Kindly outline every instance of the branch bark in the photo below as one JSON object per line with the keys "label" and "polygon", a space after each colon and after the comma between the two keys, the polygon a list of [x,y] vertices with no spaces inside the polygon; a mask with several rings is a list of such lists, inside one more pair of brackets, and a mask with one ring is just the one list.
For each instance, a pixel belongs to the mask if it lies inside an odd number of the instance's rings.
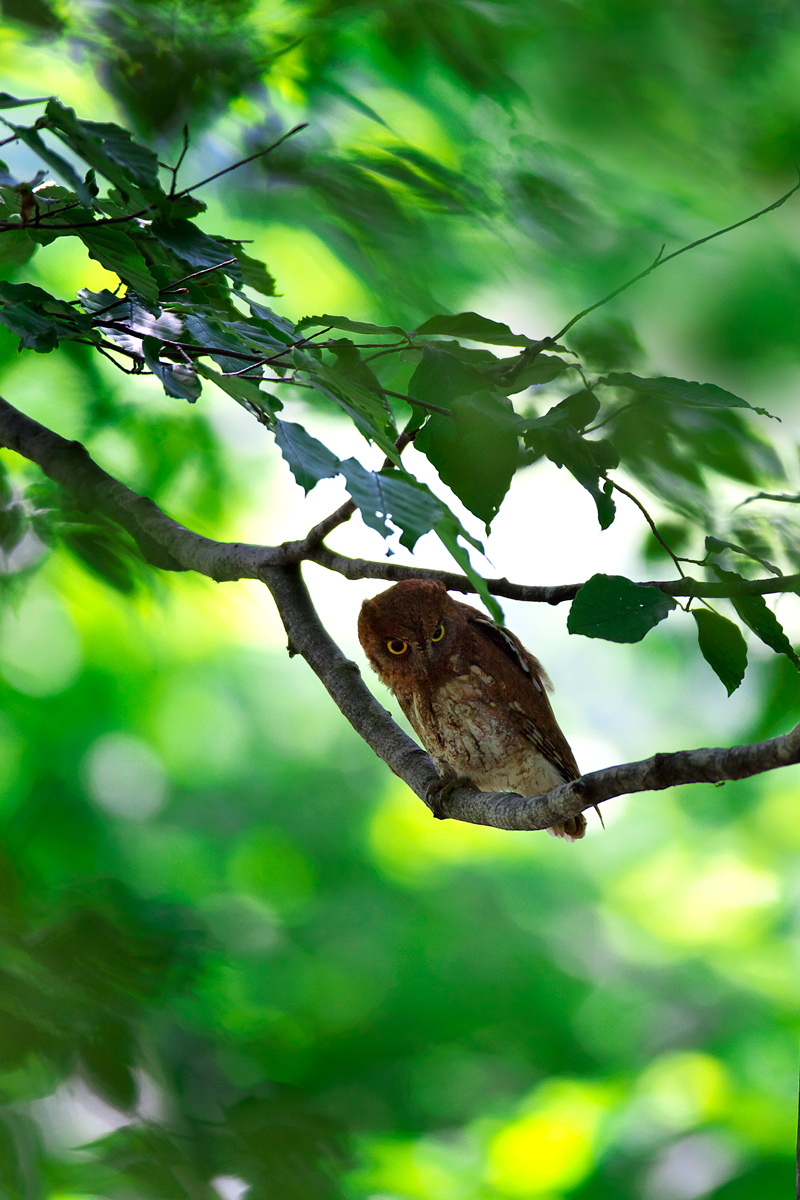
{"label": "branch bark", "polygon": [[[438,778],[430,758],[402,730],[364,684],[357,665],[348,659],[323,627],[301,576],[300,561],[304,556],[352,578],[439,578],[452,590],[473,591],[465,576],[349,560],[324,548],[294,542],[275,547],[219,542],[200,536],[167,516],[159,507],[100,469],[80,443],[67,441],[0,399],[0,444],[37,463],[48,476],[69,490],[83,505],[97,509],[126,529],[152,564],[167,570],[191,570],[217,581],[259,578],[273,595],[289,639],[289,652],[303,656],[357,733],[426,804],[430,785]],[[784,736],[749,745],[654,754],[652,758],[593,772],[538,797],[523,797],[510,793],[483,793],[463,788],[451,793],[444,807],[449,818],[511,830],[541,830],[615,796],[691,783],[731,781],[800,762],[800,724]],[[556,603],[574,596],[581,585],[552,588],[527,588],[500,580],[491,585],[494,594]],[[653,584],[672,594],[730,595],[728,585],[708,584],[702,593],[679,591],[695,581]],[[790,578],[745,583],[788,584]],[[750,594],[768,590],[754,586]]]}

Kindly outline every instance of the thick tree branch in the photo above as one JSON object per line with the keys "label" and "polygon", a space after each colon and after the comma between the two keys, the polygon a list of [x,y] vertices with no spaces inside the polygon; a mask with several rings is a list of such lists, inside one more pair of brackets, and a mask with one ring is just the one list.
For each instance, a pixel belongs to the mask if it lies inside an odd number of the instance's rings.
{"label": "thick tree branch", "polygon": [[104,471],[91,458],[81,443],[65,439],[19,411],[0,397],[0,443],[39,465],[47,476],[67,489],[83,505],[100,511],[124,528],[133,538],[148,562],[163,569],[179,571],[194,570],[220,582],[259,577],[259,570],[269,561],[285,561],[281,548],[212,541],[187,529],[169,517],[150,500],[133,491]]}
{"label": "thick tree branch", "polygon": [[[200,536],[175,522],[150,501],[129,489],[97,466],[80,443],[68,441],[0,400],[0,443],[38,464],[47,475],[70,491],[83,505],[97,509],[129,531],[150,563],[167,570],[192,570],[221,582],[251,577],[262,580],[271,591],[288,634],[290,654],[301,653],[359,735],[426,804],[429,787],[438,778],[430,758],[400,728],[364,684],[357,666],[346,658],[322,625],[302,579],[296,542],[277,547],[217,542]],[[657,754],[653,758],[596,771],[539,797],[481,793],[467,789],[456,790],[446,802],[446,814],[454,819],[512,830],[544,829],[614,796],[696,782],[715,782],[743,778],[800,761],[800,725],[786,735],[752,745]],[[439,578],[452,590],[472,591],[469,581],[457,575],[350,560],[319,547],[305,556],[353,578]],[[495,594],[557,602],[575,595],[580,584],[556,588],[525,588],[500,579],[490,586]],[[672,594],[701,594],[684,590],[693,580],[655,585]],[[699,585],[705,594],[719,595],[720,584]],[[742,581],[746,584],[787,584],[789,577],[772,581]],[[755,586],[753,592],[784,589]]]}
{"label": "thick tree branch", "polygon": [[[339,524],[351,512],[349,502],[319,526],[307,538],[275,547],[214,541],[190,531],[166,515],[153,502],[131,490],[97,466],[80,443],[65,439],[0,399],[0,443],[39,465],[46,475],[69,490],[85,505],[97,508],[130,532],[148,562],[165,570],[194,570],[219,582],[259,577],[263,566],[298,563],[306,559],[351,579],[371,578],[391,582],[412,578],[440,579],[449,590],[474,594],[475,586],[466,576],[456,573],[346,557],[318,543],[323,524]],[[734,595],[755,595],[800,590],[800,574],[763,579],[718,582],[687,579],[643,583],[674,597],[724,598]],[[521,601],[557,604],[574,599],[583,584],[525,585],[503,579],[486,581],[491,594]]]}

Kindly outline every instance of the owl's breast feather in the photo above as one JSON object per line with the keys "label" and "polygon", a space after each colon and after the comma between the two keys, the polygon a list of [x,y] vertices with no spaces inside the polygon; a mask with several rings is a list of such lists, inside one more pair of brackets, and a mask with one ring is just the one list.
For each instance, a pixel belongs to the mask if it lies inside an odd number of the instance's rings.
{"label": "owl's breast feather", "polygon": [[413,714],[408,714],[439,771],[448,770],[467,777],[482,791],[514,791],[524,795],[540,794],[563,782],[564,777],[555,765],[538,752],[521,731],[505,705],[489,698],[487,692],[494,680],[481,668],[472,666],[469,674],[453,677],[440,684],[427,698],[415,693]]}

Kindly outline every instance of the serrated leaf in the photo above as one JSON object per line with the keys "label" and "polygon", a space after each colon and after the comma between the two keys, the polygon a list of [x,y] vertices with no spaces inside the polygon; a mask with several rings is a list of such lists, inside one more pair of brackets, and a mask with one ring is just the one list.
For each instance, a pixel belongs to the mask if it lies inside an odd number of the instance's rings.
{"label": "serrated leaf", "polygon": [[87,313],[95,314],[101,310],[105,310],[113,306],[126,304],[126,300],[122,297],[113,293],[108,289],[103,289],[97,292],[93,292],[86,288],[80,288],[77,294],[82,306]]}
{"label": "serrated leaf", "polygon": [[482,545],[468,535],[460,524],[450,513],[435,526],[437,535],[475,587],[478,594],[496,622],[504,625],[504,615],[498,602],[488,589],[486,582],[472,564],[467,549],[460,544],[460,539],[466,540],[482,552]]}
{"label": "serrated leaf", "polygon": [[142,339],[142,352],[146,363],[152,372],[161,382],[165,392],[169,396],[186,400],[190,403],[195,403],[201,393],[202,386],[193,366],[161,362],[159,355],[161,344],[158,338],[147,336]]}
{"label": "serrated leaf", "polygon": [[251,300],[247,300],[252,316],[271,326],[275,336],[290,345],[294,342],[297,328],[289,319],[276,313],[268,307]]}
{"label": "serrated leaf", "polygon": [[667,616],[676,606],[676,600],[656,588],[640,586],[624,577],[596,574],[581,588],[571,606],[567,626],[569,633],[624,643],[632,643],[641,640],[647,632]]}
{"label": "serrated leaf", "polygon": [[485,375],[469,362],[436,344],[429,344],[424,347],[421,359],[408,384],[408,395],[425,403],[449,409],[454,401],[463,396],[474,394],[486,390],[490,386]]}
{"label": "serrated leaf", "polygon": [[239,265],[243,284],[252,288],[265,296],[274,296],[276,292],[276,282],[264,263],[244,253],[241,249],[236,249],[236,258]]}
{"label": "serrated leaf", "polygon": [[16,136],[38,155],[40,159],[48,164],[69,186],[77,195],[82,205],[89,210],[93,207],[93,198],[91,192],[69,162],[56,152],[46,145],[35,129],[17,126],[3,120],[4,124],[14,132]]}
{"label": "serrated leaf", "polygon": [[126,194],[136,187],[146,196],[153,199],[164,195],[158,181],[158,159],[153,151],[135,142],[128,131],[113,123],[103,123],[78,119],[74,111],[53,98],[47,105],[45,112],[49,128],[88,164]]}
{"label": "serrated leaf", "polygon": [[410,340],[408,333],[398,326],[385,326],[359,321],[354,321],[342,316],[325,314],[321,316],[311,316],[303,318],[295,327],[299,330],[314,326],[328,327],[339,330],[364,334],[386,335],[391,334]]}
{"label": "serrated leaf", "polygon": [[341,468],[340,460],[323,444],[307,432],[301,425],[276,419],[274,425],[275,439],[297,482],[307,494],[321,479],[333,477],[338,474]]}
{"label": "serrated leaf", "polygon": [[514,334],[507,325],[489,319],[471,311],[454,315],[437,315],[430,318],[416,329],[414,336],[441,334],[486,344],[505,346],[529,346],[535,343],[525,335]]}
{"label": "serrated leaf", "polygon": [[415,446],[436,468],[442,480],[472,512],[489,525],[497,512],[519,464],[519,447],[516,425],[517,419],[508,402],[487,391],[455,399],[449,416],[433,413],[415,440]]}
{"label": "serrated leaf", "polygon": [[397,433],[391,411],[385,401],[371,390],[354,380],[295,351],[299,369],[303,370],[312,386],[345,411],[365,438],[376,443],[393,463],[399,466],[400,460],[394,443]]}
{"label": "serrated leaf", "polygon": [[565,420],[548,425],[547,414],[543,418],[527,423],[523,439],[537,454],[545,456],[558,467],[566,467],[574,477],[591,495],[595,502],[601,528],[605,529],[613,522],[616,510],[607,481],[601,487],[601,481],[606,471],[618,465],[619,457],[611,443],[605,439],[591,440],[581,436],[570,422]]}
{"label": "serrated leaf", "polygon": [[[370,472],[356,459],[350,458],[339,463],[345,477],[347,489],[366,523],[387,538],[391,532],[385,520],[390,518],[402,530],[401,543],[411,550],[421,536],[432,530],[442,514],[444,506],[427,487],[396,471]],[[394,514],[395,503],[398,509],[397,520]]]}
{"label": "serrated leaf", "polygon": [[718,553],[725,550],[731,550],[757,562],[775,576],[781,576],[783,573],[779,567],[749,550],[735,543],[709,535],[705,539],[705,547],[707,551]]}
{"label": "serrated leaf", "polygon": [[713,611],[704,608],[691,610],[697,625],[699,645],[702,655],[718,676],[725,687],[729,696],[737,689],[743,680],[747,664],[747,650],[745,640],[738,625]]}
{"label": "serrated leaf", "polygon": [[[731,595],[729,599],[740,618],[762,642],[775,652],[784,655],[800,670],[800,660],[776,615],[768,606],[762,595]],[[741,582],[743,577],[735,572],[723,569],[715,564],[714,571],[723,582]]]}
{"label": "serrated leaf", "polygon": [[30,238],[25,230],[9,230],[3,232],[0,238],[0,270],[13,270],[25,264],[37,249],[37,244]]}
{"label": "serrated leaf", "polygon": [[600,378],[597,382],[611,386],[626,387],[638,392],[651,395],[657,395],[676,402],[703,408],[749,408],[761,415],[772,417],[765,409],[752,406],[745,400],[713,384],[701,383],[668,377],[642,378],[627,372],[609,374]]}
{"label": "serrated leaf", "polygon": [[263,423],[269,423],[278,411],[283,408],[282,402],[273,394],[262,391],[257,382],[237,376],[223,376],[202,362],[196,361],[194,365],[198,375],[212,382]]}
{"label": "serrated leaf", "polygon": [[[219,266],[236,257],[236,252],[230,245],[203,232],[188,220],[178,218],[170,221],[162,220],[154,221],[149,228],[150,234],[159,242],[177,255],[192,268],[197,269]],[[239,285],[242,281],[242,273],[238,263],[234,262],[224,267],[225,273],[231,276]]]}
{"label": "serrated leaf", "polygon": [[78,230],[78,236],[87,248],[90,257],[96,260],[106,269],[115,274],[147,304],[155,305],[159,297],[159,288],[144,258],[131,238],[121,230],[107,226],[100,225]]}
{"label": "serrated leaf", "polygon": [[341,469],[345,477],[348,491],[359,509],[365,523],[387,538],[391,533],[387,518],[401,531],[400,543],[412,550],[420,537],[433,530],[474,584],[478,592],[494,618],[502,623],[504,614],[489,592],[486,583],[472,565],[462,540],[483,551],[481,543],[469,534],[448,507],[423,484],[404,472],[395,470],[369,472],[353,458],[341,462]]}

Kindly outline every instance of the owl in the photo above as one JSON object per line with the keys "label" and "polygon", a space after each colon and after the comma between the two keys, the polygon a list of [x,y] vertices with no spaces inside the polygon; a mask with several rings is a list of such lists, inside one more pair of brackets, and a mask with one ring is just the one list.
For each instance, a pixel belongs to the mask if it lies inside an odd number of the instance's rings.
{"label": "owl", "polygon": [[[474,608],[452,599],[439,581],[415,580],[401,582],[364,603],[359,616],[358,637],[372,667],[393,693],[443,779],[490,792],[512,791],[525,796],[537,796],[580,775],[574,756],[555,719],[545,689],[552,686],[540,662],[525,649],[517,637]],[[575,840],[584,836],[586,821],[582,813],[549,830],[553,835]]]}

